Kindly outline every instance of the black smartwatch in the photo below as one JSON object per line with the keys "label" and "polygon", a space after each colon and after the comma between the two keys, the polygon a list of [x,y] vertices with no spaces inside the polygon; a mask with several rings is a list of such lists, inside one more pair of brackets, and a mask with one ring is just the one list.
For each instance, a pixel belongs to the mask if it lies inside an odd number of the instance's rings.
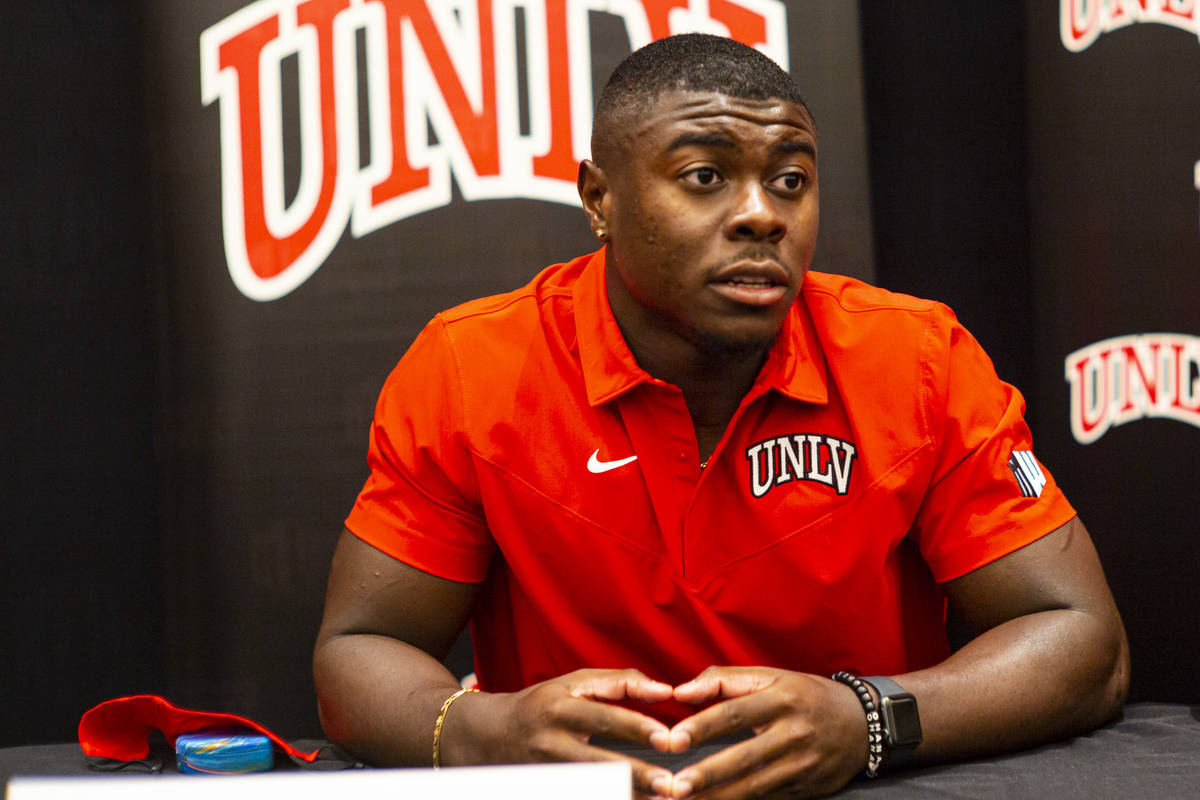
{"label": "black smartwatch", "polygon": [[916,698],[888,677],[874,676],[860,679],[874,688],[879,697],[879,710],[885,749],[885,763],[894,766],[902,765],[910,757],[922,740],[922,733]]}

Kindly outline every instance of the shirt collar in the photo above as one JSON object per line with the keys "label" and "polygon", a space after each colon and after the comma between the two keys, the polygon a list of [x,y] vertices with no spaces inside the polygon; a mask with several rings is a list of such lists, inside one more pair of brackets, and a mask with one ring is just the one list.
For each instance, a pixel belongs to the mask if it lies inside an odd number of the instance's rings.
{"label": "shirt collar", "polygon": [[589,404],[597,406],[616,398],[643,382],[652,380],[651,376],[640,367],[625,341],[613,314],[607,294],[606,277],[606,247],[591,256],[573,290],[573,304],[576,323],[576,337]]}
{"label": "shirt collar", "polygon": [[[589,404],[597,406],[615,399],[638,385],[655,379],[639,366],[626,343],[613,314],[607,293],[606,276],[606,248],[592,254],[573,290],[573,301],[576,324],[576,338]],[[827,403],[826,364],[802,293],[786,317],[778,339],[772,348],[751,392],[757,394],[773,389],[800,401],[823,404]]]}
{"label": "shirt collar", "polygon": [[802,290],[786,316],[778,337],[751,391],[773,389],[796,400],[823,405],[828,402],[827,372],[825,358],[805,299],[807,295]]}

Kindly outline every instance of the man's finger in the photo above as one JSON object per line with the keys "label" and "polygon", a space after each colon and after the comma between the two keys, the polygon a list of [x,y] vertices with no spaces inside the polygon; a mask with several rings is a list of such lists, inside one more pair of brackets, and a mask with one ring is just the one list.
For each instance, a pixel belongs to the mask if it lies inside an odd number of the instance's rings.
{"label": "man's finger", "polygon": [[630,699],[645,702],[661,702],[672,698],[674,689],[668,684],[654,680],[636,670],[584,670],[571,675],[571,692],[576,696],[615,701]]}
{"label": "man's finger", "polygon": [[759,797],[768,793],[771,798],[797,798],[822,797],[839,788],[839,784],[833,784],[823,779],[811,783],[802,767],[789,761],[780,761],[757,768],[726,781],[703,788],[697,785],[686,793],[681,793],[690,784],[676,776],[671,800],[743,800],[750,797]]}
{"label": "man's finger", "polygon": [[749,729],[758,730],[777,718],[786,708],[781,706],[777,697],[760,692],[718,702],[677,723],[669,732],[669,752],[681,752],[707,740],[740,732]]}
{"label": "man's finger", "polygon": [[564,728],[587,737],[596,736],[615,738],[662,749],[669,736],[669,728],[658,720],[631,709],[596,701],[587,697],[579,697],[564,701],[555,714],[556,723]]}
{"label": "man's finger", "polygon": [[780,785],[792,779],[801,767],[794,759],[785,759],[794,743],[784,736],[769,729],[758,736],[730,746],[682,770],[674,776],[672,783],[672,798],[681,798],[694,796],[732,798],[755,796],[763,791]]}
{"label": "man's finger", "polygon": [[775,676],[771,671],[749,668],[723,667],[710,667],[690,681],[674,688],[673,695],[677,701],[692,704],[698,704],[718,699],[738,697],[760,691],[774,682]]}

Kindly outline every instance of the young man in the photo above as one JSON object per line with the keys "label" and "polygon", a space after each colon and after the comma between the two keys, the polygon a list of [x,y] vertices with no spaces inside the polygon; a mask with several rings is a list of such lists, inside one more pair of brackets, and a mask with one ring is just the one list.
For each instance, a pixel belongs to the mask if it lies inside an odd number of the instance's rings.
{"label": "young man", "polygon": [[[750,797],[780,787],[815,796],[836,790],[865,768],[1004,751],[1087,730],[1115,714],[1127,689],[1128,656],[1124,631],[1085,528],[1034,456],[1019,393],[997,379],[986,356],[945,307],[809,270],[818,228],[818,132],[790,77],[762,55],[728,40],[691,34],[648,45],[620,65],[599,99],[591,160],[580,165],[579,191],[601,251],[545,270],[523,289],[444,312],[432,321],[390,376],[379,401],[369,452],[371,472],[337,548],[314,665],[323,721],[330,739],[379,764],[455,764],[623,758],[590,742],[599,734],[674,753],[746,728],[755,733],[676,773],[633,758],[635,790],[660,797]],[[482,693],[464,694],[438,660],[470,620]],[[952,656],[942,624],[947,597],[980,634]]]}

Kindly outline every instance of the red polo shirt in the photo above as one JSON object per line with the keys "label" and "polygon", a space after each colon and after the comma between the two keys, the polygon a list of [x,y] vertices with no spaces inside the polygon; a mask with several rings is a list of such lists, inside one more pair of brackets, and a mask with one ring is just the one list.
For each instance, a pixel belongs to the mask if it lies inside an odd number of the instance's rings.
{"label": "red polo shirt", "polygon": [[[510,691],[583,667],[633,667],[675,686],[711,665],[767,665],[826,675],[843,668],[862,674],[894,674],[931,665],[948,655],[940,584],[1007,554],[1066,523],[1075,513],[1034,458],[1020,394],[996,377],[990,360],[946,307],[887,292],[845,277],[811,272],[765,364],[703,471],[683,393],[640,369],[622,337],[607,301],[603,251],[548,268],[521,290],[460,305],[431,320],[385,383],[371,430],[368,479],[346,523],[351,532],[401,561],[450,580],[486,583],[472,620],[477,673],[484,690]],[[684,712],[663,707],[664,718]]]}

